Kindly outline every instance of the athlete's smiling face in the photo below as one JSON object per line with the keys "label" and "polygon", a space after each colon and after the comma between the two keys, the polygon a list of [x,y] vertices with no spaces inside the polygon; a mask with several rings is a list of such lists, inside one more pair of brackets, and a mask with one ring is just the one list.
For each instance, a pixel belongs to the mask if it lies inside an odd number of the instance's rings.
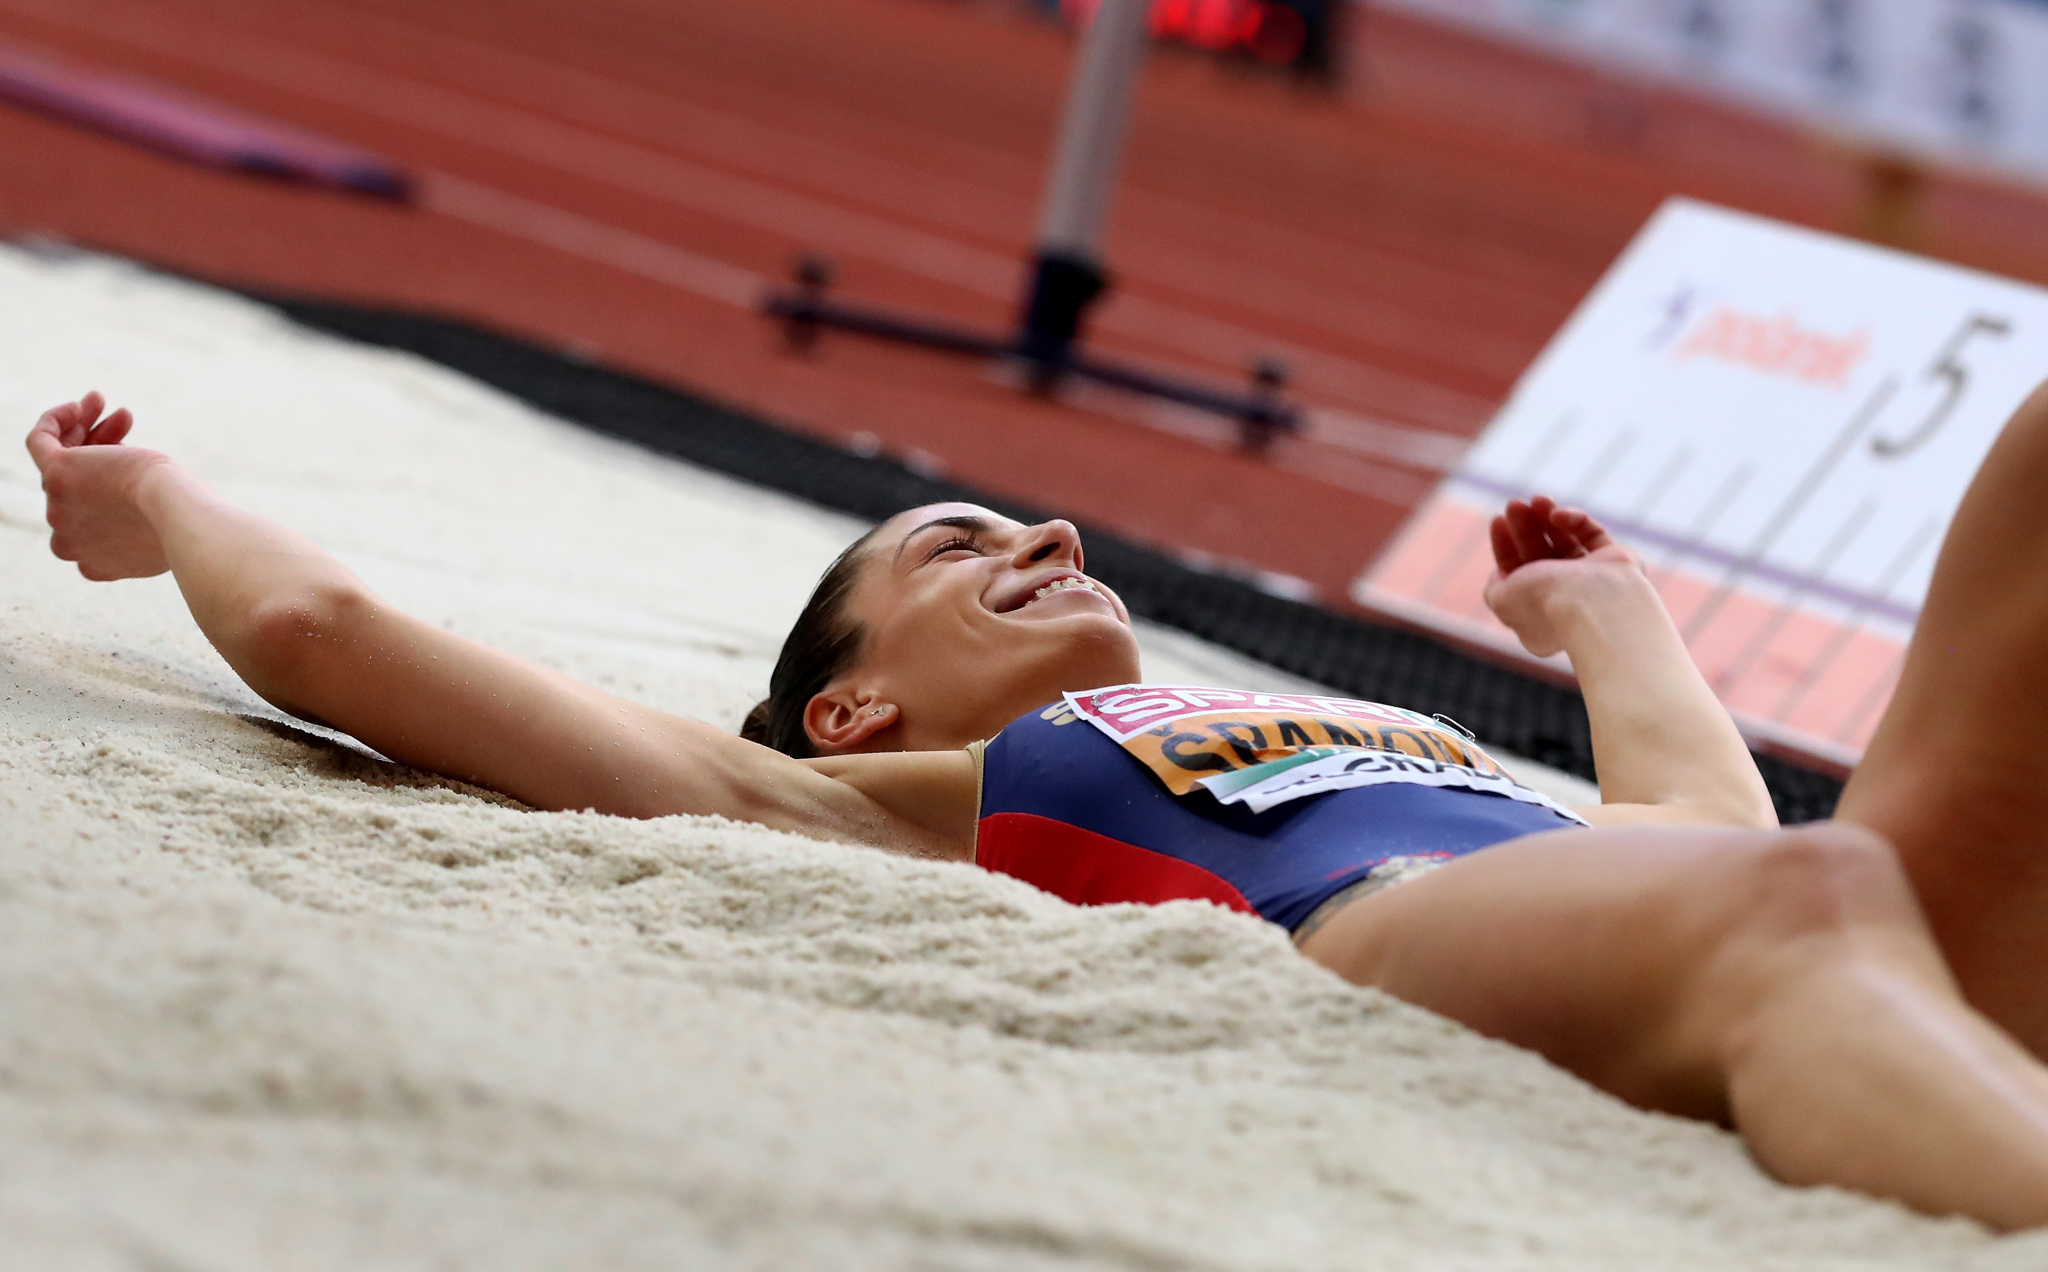
{"label": "athlete's smiling face", "polygon": [[993,735],[1011,720],[1067,691],[1138,679],[1138,652],[1126,608],[1110,589],[1086,575],[1078,532],[1064,520],[1027,526],[971,504],[939,504],[911,510],[886,522],[872,538],[848,612],[867,632],[859,664],[813,700],[805,722],[822,751],[951,749]]}

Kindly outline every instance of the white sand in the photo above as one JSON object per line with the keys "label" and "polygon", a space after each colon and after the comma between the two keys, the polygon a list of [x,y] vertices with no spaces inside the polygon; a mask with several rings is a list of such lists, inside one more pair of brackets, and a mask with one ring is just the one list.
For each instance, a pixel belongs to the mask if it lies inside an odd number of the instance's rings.
{"label": "white sand", "polygon": [[[1081,910],[968,867],[912,863],[710,819],[538,814],[385,764],[284,720],[240,685],[192,627],[169,580],[90,586],[48,555],[34,473],[14,440],[0,456],[0,1268],[17,1269],[1031,1268],[2015,1268],[2048,1267],[2048,1236],[2005,1240],[1832,1191],[1776,1186],[1719,1130],[1631,1111],[1532,1057],[1337,981],[1297,958],[1275,929],[1201,905]],[[389,597],[435,620],[672,709],[731,724],[763,682],[780,631],[852,523],[601,442],[422,363],[311,338],[238,301],[91,259],[53,264],[0,247],[0,420],[18,436],[43,406],[96,385],[141,413],[137,441],[170,450],[229,495],[328,543]],[[1240,670],[1231,658],[1176,641],[1154,675]]]}

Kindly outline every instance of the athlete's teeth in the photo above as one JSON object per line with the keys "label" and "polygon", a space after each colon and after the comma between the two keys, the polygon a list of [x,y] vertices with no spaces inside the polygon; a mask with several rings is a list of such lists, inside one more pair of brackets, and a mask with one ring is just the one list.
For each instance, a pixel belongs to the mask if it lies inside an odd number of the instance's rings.
{"label": "athlete's teeth", "polygon": [[1044,598],[1058,591],[1076,589],[1095,590],[1092,583],[1084,579],[1068,576],[1056,580],[1038,589],[1034,595],[1034,600]]}

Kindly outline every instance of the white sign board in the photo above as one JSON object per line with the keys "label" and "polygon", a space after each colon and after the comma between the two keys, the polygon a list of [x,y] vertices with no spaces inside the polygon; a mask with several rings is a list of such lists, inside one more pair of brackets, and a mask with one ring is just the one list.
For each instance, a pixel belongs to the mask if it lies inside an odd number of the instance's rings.
{"label": "white sign board", "polygon": [[2043,0],[1380,0],[1396,7],[1651,78],[1673,82],[1760,108],[1864,135],[1890,147],[1933,152],[1947,159],[2048,179],[2048,3]]}
{"label": "white sign board", "polygon": [[2048,372],[2048,290],[1677,198],[1661,208],[1530,369],[1470,451],[1353,589],[1360,604],[1517,655],[1520,645],[1478,599],[1491,567],[1487,522],[1508,497],[1545,493],[1593,512],[1642,555],[1707,678],[1753,736],[1841,764],[1853,764],[1888,699],[1949,518],[2005,419]]}

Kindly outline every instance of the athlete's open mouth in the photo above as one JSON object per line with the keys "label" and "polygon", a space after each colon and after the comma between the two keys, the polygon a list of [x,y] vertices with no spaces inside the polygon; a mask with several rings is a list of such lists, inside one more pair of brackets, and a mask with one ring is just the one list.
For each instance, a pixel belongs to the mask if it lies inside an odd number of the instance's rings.
{"label": "athlete's open mouth", "polygon": [[1017,584],[1018,590],[1009,591],[992,606],[999,613],[1012,613],[1053,596],[1072,591],[1082,591],[1107,599],[1106,595],[1093,581],[1082,575],[1071,573],[1061,573],[1033,589],[1025,590],[1029,584]]}
{"label": "athlete's open mouth", "polygon": [[1032,597],[1032,601],[1041,600],[1060,591],[1073,590],[1085,590],[1091,592],[1098,592],[1091,581],[1079,576],[1064,576],[1054,580],[1035,591]]}

